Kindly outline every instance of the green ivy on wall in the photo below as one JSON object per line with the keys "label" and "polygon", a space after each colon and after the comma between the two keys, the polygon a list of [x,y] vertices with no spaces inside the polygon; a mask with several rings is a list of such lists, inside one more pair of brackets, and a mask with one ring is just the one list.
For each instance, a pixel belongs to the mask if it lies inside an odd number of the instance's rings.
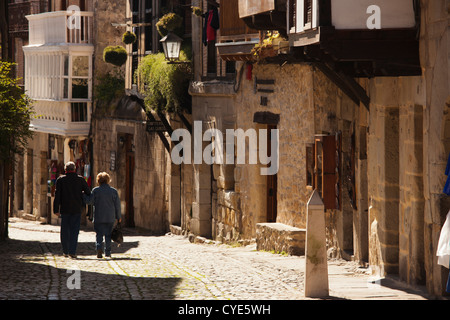
{"label": "green ivy on wall", "polygon": [[[186,111],[190,113],[191,109],[191,98],[188,92],[189,85],[192,75],[192,68],[190,63],[174,64],[168,64],[163,53],[158,53],[145,56],[138,67],[134,76],[137,77],[140,92],[145,95],[145,103],[147,108],[152,110],[164,112],[179,112]],[[181,50],[180,57],[180,61],[189,61],[189,57],[186,52],[190,53],[190,50]]]}
{"label": "green ivy on wall", "polygon": [[97,84],[94,89],[95,95],[95,99],[103,105],[108,105],[112,100],[121,96],[125,93],[125,83],[123,75],[116,71],[117,72],[110,72],[103,75],[97,77]]}

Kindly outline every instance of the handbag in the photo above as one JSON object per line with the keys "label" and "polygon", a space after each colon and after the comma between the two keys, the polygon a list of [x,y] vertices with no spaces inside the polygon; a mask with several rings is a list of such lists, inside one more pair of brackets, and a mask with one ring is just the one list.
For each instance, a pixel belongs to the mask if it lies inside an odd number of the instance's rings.
{"label": "handbag", "polygon": [[123,243],[123,237],[122,228],[120,222],[118,222],[114,228],[111,234],[111,239],[115,242],[117,243],[118,247]]}

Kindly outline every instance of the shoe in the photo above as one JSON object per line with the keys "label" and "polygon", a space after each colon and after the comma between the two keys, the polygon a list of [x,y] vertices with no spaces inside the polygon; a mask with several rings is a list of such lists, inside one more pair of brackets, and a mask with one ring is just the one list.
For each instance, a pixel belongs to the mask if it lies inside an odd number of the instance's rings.
{"label": "shoe", "polygon": [[77,259],[77,256],[74,254],[69,254],[70,258],[75,259]]}
{"label": "shoe", "polygon": [[111,254],[105,254],[105,258],[111,259]]}
{"label": "shoe", "polygon": [[102,258],[103,256],[102,257],[103,252],[100,248],[98,251],[97,249],[97,258]]}
{"label": "shoe", "polygon": [[68,256],[69,258],[69,254],[65,253],[63,253],[63,256],[67,258]]}

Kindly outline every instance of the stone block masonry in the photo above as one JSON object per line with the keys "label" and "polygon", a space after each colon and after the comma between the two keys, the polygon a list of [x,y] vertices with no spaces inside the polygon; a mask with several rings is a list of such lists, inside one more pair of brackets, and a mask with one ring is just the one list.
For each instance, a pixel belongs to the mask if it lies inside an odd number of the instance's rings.
{"label": "stone block masonry", "polygon": [[278,223],[258,223],[256,226],[256,238],[257,250],[262,251],[274,251],[278,253],[284,252],[290,255],[300,256],[305,254],[305,243],[306,229],[302,229]]}

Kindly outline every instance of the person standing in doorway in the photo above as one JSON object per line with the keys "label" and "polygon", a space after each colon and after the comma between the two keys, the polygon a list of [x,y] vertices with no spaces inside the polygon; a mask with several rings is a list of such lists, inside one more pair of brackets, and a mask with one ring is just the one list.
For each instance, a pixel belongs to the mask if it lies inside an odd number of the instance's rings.
{"label": "person standing in doorway", "polygon": [[83,192],[86,196],[91,194],[90,189],[85,179],[76,173],[76,164],[70,161],[65,164],[65,175],[60,176],[56,181],[55,197],[53,205],[53,213],[61,217],[61,228],[60,237],[64,256],[76,259],[77,258],[76,254],[82,211],[85,206],[83,200]]}
{"label": "person standing in doorway", "polygon": [[96,233],[96,242],[97,258],[103,258],[103,238],[105,239],[104,252],[106,257],[111,258],[111,235],[116,219],[120,224],[121,220],[121,210],[120,199],[117,190],[109,185],[111,180],[109,174],[105,172],[101,172],[97,176],[98,187],[94,188],[90,196],[84,196],[86,204],[93,205],[94,207],[94,218],[93,216],[94,229]]}

